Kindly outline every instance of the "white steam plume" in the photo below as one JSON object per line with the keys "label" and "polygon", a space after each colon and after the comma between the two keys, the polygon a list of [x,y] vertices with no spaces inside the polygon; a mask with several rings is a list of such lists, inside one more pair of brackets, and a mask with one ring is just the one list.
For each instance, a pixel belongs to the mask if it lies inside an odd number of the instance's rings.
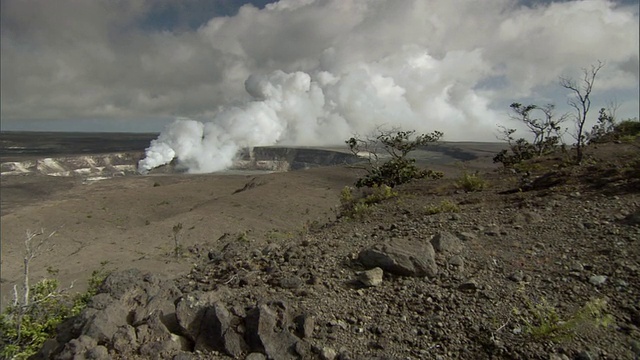
{"label": "white steam plume", "polygon": [[[241,148],[279,143],[313,145],[340,144],[355,132],[365,134],[380,126],[389,126],[426,131],[439,130],[438,124],[450,128],[458,122],[461,126],[459,133],[447,134],[455,136],[469,131],[470,123],[480,129],[488,127],[480,119],[495,118],[488,106],[489,101],[474,93],[468,85],[441,75],[452,72],[442,68],[456,66],[458,75],[466,76],[472,82],[482,74],[482,61],[478,51],[453,53],[438,62],[423,49],[408,46],[400,53],[386,57],[375,63],[357,63],[344,69],[343,73],[335,74],[319,69],[311,74],[303,72],[286,73],[278,70],[264,76],[252,75],[245,81],[245,90],[254,99],[242,106],[222,109],[207,123],[181,118],[168,126],[146,151],[146,157],[139,162],[139,170],[143,173],[176,159],[179,165],[191,173],[204,173],[222,170],[232,165],[234,157]],[[326,51],[325,60],[332,56],[331,51]],[[464,65],[470,60],[474,63],[473,67]]]}
{"label": "white steam plume", "polygon": [[266,77],[250,76],[245,83],[246,90],[255,99],[241,107],[229,108],[218,113],[211,122],[205,123],[183,118],[178,119],[167,127],[146,151],[146,157],[139,162],[139,171],[145,172],[170,162],[176,157],[179,166],[192,173],[204,173],[222,170],[232,165],[233,158],[241,148],[258,145],[272,145],[296,128],[296,123],[311,123],[317,117],[313,114],[322,110],[322,98],[320,90],[312,83],[309,75],[301,72],[289,74],[277,71]]}
{"label": "white steam plume", "polygon": [[[194,32],[176,36],[160,35],[155,39],[161,52],[143,58],[144,70],[136,73],[153,75],[152,80],[180,84],[170,92],[149,91],[148,96],[136,97],[143,104],[164,115],[179,106],[185,115],[200,119],[211,110],[242,98],[242,80],[251,100],[239,107],[225,107],[203,123],[180,118],[153,141],[139,167],[144,172],[176,159],[179,165],[195,173],[221,170],[231,165],[239,148],[279,143],[307,145],[340,144],[354,133],[366,135],[379,126],[394,127],[421,132],[443,131],[447,140],[495,141],[496,125],[507,119],[508,105],[514,101],[559,104],[559,113],[566,100],[557,85],[558,76],[580,77],[579,69],[601,60],[607,63],[598,82],[598,98],[606,100],[602,92],[617,91],[624,95],[621,111],[637,115],[638,47],[638,10],[604,0],[553,2],[527,7],[514,0],[479,2],[463,0],[283,0],[260,9],[245,5],[234,17],[214,18]],[[215,83],[206,83],[208,71],[213,71]],[[155,76],[154,69],[162,69],[162,75]]]}

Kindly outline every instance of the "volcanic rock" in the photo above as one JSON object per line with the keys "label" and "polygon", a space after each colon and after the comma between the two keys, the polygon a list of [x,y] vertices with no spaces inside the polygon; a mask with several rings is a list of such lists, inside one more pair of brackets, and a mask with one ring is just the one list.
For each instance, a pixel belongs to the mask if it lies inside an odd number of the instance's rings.
{"label": "volcanic rock", "polygon": [[378,267],[390,273],[403,276],[420,277],[426,276],[431,277],[435,276],[437,272],[437,266],[435,262],[435,252],[431,244],[415,240],[397,239],[393,239],[385,243],[374,245],[363,250],[358,254],[358,259],[365,267],[372,268]]}
{"label": "volcanic rock", "polygon": [[448,232],[442,232],[433,236],[431,243],[435,251],[439,253],[450,254],[457,254],[461,252],[463,248],[462,244],[459,238],[452,234]]}

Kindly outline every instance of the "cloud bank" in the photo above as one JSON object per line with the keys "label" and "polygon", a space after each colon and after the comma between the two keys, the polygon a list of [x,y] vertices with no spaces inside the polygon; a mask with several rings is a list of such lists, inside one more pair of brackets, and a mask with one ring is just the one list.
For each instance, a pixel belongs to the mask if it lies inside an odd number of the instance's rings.
{"label": "cloud bank", "polygon": [[475,2],[460,0],[324,0],[283,0],[260,9],[248,4],[232,16],[215,16],[197,27],[150,28],[149,15],[170,1],[66,1],[8,0],[2,2],[2,87],[1,108],[3,120],[90,119],[148,122],[156,118],[180,117],[152,144],[140,168],[151,168],[176,157],[193,172],[206,172],[225,168],[238,147],[277,144],[336,144],[354,133],[365,134],[380,125],[444,132],[447,140],[494,140],[495,124],[507,121],[506,110],[512,101],[565,104],[567,94],[557,90],[558,76],[580,77],[580,69],[601,60],[607,64],[600,74],[594,95],[604,105],[614,97],[620,105],[619,116],[636,116],[638,112],[639,52],[638,8],[601,0],[557,2],[526,6],[514,0]]}

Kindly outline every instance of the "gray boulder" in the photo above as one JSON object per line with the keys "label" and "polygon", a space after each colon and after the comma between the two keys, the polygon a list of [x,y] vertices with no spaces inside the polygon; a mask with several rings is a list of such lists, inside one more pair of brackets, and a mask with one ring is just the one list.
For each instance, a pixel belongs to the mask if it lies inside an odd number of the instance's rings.
{"label": "gray boulder", "polygon": [[448,254],[458,254],[462,251],[463,247],[461,240],[456,236],[448,232],[442,232],[433,236],[431,243],[435,251],[439,253]]}
{"label": "gray boulder", "polygon": [[435,252],[432,244],[416,240],[397,239],[393,239],[385,243],[372,246],[361,251],[358,256],[358,260],[367,268],[373,268],[378,267],[390,273],[403,276],[422,277],[434,277],[437,273],[437,266],[435,260]]}
{"label": "gray boulder", "polygon": [[382,269],[378,267],[362,272],[357,274],[357,278],[364,286],[371,287],[379,286],[382,282],[384,273]]}
{"label": "gray boulder", "polygon": [[88,336],[83,335],[75,339],[72,340],[65,345],[61,353],[59,353],[54,359],[65,360],[70,359],[77,360],[89,359],[104,360],[109,359],[108,352],[106,348],[97,344],[96,340]]}

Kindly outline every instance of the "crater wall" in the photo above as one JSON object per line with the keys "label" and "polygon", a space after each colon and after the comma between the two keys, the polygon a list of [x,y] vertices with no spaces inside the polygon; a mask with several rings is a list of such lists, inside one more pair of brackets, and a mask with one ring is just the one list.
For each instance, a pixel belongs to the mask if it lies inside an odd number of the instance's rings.
{"label": "crater wall", "polygon": [[[95,177],[107,177],[137,175],[137,162],[144,157],[144,152],[138,151],[102,154],[89,154],[41,157],[30,156],[20,160],[14,156],[11,161],[3,161],[0,165],[0,172],[2,176],[17,175],[43,175],[68,177],[72,176]],[[236,170],[268,171],[277,172],[305,169],[314,167],[353,163],[362,160],[352,154],[335,150],[310,148],[266,147],[254,147],[256,148],[243,150],[231,169]],[[181,172],[173,163],[151,171],[150,174],[172,173]]]}

